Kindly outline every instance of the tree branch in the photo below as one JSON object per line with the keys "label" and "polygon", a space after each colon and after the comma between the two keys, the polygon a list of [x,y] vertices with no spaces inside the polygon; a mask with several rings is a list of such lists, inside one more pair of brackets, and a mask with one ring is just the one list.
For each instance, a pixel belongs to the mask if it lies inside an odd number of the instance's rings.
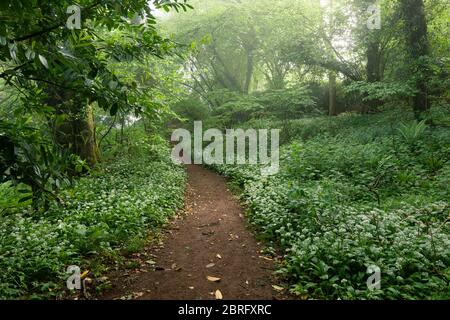
{"label": "tree branch", "polygon": [[[41,36],[50,32],[58,28],[63,26],[66,20],[67,19],[65,19],[56,23],[49,27],[45,28],[41,30],[27,35],[21,36],[12,40],[14,42],[18,42]],[[83,8],[83,10],[88,11],[97,6],[101,4],[101,0],[85,8]]]}

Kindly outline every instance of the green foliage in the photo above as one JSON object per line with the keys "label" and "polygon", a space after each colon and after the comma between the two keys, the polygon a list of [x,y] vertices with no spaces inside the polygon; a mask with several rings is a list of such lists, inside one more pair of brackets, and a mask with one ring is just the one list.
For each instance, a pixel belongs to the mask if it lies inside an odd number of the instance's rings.
{"label": "green foliage", "polygon": [[353,82],[345,88],[346,93],[350,93],[357,92],[363,96],[363,100],[368,101],[372,100],[377,101],[388,102],[399,101],[404,100],[413,96],[416,92],[413,85],[407,83],[401,82],[395,82],[391,83],[385,82],[376,82],[372,83],[362,82]]}
{"label": "green foliage", "polygon": [[[139,107],[130,96],[134,93],[141,93],[136,86],[122,82],[107,65],[111,60],[120,61],[139,59],[148,54],[162,57],[172,48],[171,42],[161,37],[154,26],[155,20],[147,1],[129,0],[115,6],[115,1],[101,1],[93,4],[89,1],[81,1],[83,24],[82,29],[75,31],[64,28],[67,17],[66,11],[68,6],[73,4],[69,1],[46,1],[34,6],[18,1],[7,1],[2,9],[3,15],[12,18],[1,20],[0,33],[4,41],[0,49],[3,70],[0,77],[6,79],[8,84],[23,88],[22,94],[39,88],[38,97],[35,107],[39,107],[47,97],[47,103],[55,100],[58,92],[64,90],[63,98],[67,107],[69,100],[76,104],[88,100],[92,102],[97,101],[100,107],[114,114],[120,108]],[[132,13],[141,12],[145,14],[149,23],[137,25],[129,22],[122,17],[127,17]],[[162,5],[165,8],[187,9],[185,3],[173,1]],[[43,29],[43,25],[51,26]]]}
{"label": "green foliage", "polygon": [[414,144],[418,142],[425,132],[426,128],[425,120],[424,120],[420,122],[413,122],[409,124],[400,124],[400,128],[398,130],[401,136],[406,143],[410,145]]}
{"label": "green foliage", "polygon": [[[450,171],[449,110],[448,5],[445,0],[401,1],[380,0],[382,29],[367,30],[367,8],[373,1],[333,0],[333,6],[310,0],[207,0],[190,0],[197,9],[176,17],[166,14],[157,21],[155,11],[186,11],[193,7],[184,0],[123,0],[80,0],[82,27],[79,31],[66,29],[67,8],[73,1],[0,1],[0,293],[1,298],[62,297],[66,265],[76,264],[102,272],[105,260],[115,260],[119,253],[137,252],[144,243],[149,228],[155,232],[182,203],[185,175],[183,169],[169,162],[166,130],[178,125],[191,126],[186,120],[204,120],[204,128],[281,128],[281,173],[270,178],[262,177],[258,166],[219,166],[215,167],[242,189],[249,208],[249,216],[261,236],[284,250],[285,258],[279,271],[293,282],[292,292],[312,298],[449,298],[449,191]],[[374,263],[382,269],[382,290],[370,292],[365,286],[366,267]],[[335,73],[338,117],[321,117],[334,89],[326,78]],[[382,111],[382,115],[362,116],[344,111]],[[419,123],[401,106],[412,104]]]}
{"label": "green foliage", "polygon": [[208,106],[204,104],[204,102],[197,98],[191,97],[192,98],[185,99],[177,102],[172,106],[172,110],[184,121],[189,120],[197,121],[201,121],[207,119],[210,114],[210,110]]}
{"label": "green foliage", "polygon": [[220,101],[221,104],[213,108],[210,119],[207,119],[210,126],[214,126],[220,128],[228,128],[259,119],[271,119],[271,121],[277,121],[303,117],[319,114],[321,113],[316,107],[316,103],[308,90],[302,87],[295,87],[295,88],[271,90],[261,92],[257,92],[250,95],[243,95],[233,94],[228,91],[223,91],[213,92],[214,101]]}
{"label": "green foliage", "polygon": [[30,189],[26,185],[22,184],[16,186],[10,181],[8,181],[0,184],[0,196],[1,194],[0,203],[0,209],[1,207],[0,216],[8,214],[16,213],[26,206],[30,205],[30,200],[31,193]]}
{"label": "green foliage", "polygon": [[256,95],[258,100],[264,107],[264,114],[258,114],[258,116],[272,116],[272,115],[278,119],[297,119],[307,115],[309,116],[320,114],[316,107],[316,103],[311,95],[310,91],[302,87],[294,87],[287,89],[269,90]]}
{"label": "green foliage", "polygon": [[[298,140],[284,146],[281,155],[281,170],[279,174],[266,178],[261,176],[258,166],[223,165],[214,167],[243,189],[243,198],[248,206],[248,217],[257,228],[260,236],[283,250],[285,258],[278,271],[293,283],[292,292],[308,298],[335,299],[449,299],[448,278],[450,234],[449,217],[450,210],[448,185],[450,168],[449,159],[450,144],[448,129],[427,127],[405,118],[399,119],[391,126],[391,114],[374,116],[344,115],[334,119],[324,118],[296,120]],[[366,281],[369,275],[365,272],[370,264],[381,267],[381,290],[367,290]],[[409,137],[414,141],[414,149],[409,146]]]}
{"label": "green foliage", "polygon": [[4,145],[0,151],[0,168],[1,170],[0,181],[5,181],[10,180],[17,184],[21,183],[27,185],[33,193],[24,195],[23,200],[33,199],[33,204],[36,209],[43,207],[47,208],[49,203],[57,199],[56,193],[61,187],[68,186],[71,182],[73,176],[85,170],[89,169],[85,161],[78,156],[71,153],[52,144],[49,136],[49,132],[40,127],[39,120],[35,120],[30,116],[16,115],[6,114],[4,119],[0,120],[0,136]]}
{"label": "green foliage", "polygon": [[[70,1],[3,1],[0,7],[2,18],[0,22],[0,116],[0,136],[5,136],[14,148],[14,154],[7,159],[0,149],[0,181],[11,179],[31,186],[34,209],[47,209],[50,201],[58,200],[57,190],[68,184],[70,178],[86,169],[85,159],[92,166],[99,160],[95,138],[92,134],[94,127],[90,111],[95,106],[113,116],[145,116],[149,122],[161,124],[163,118],[170,114],[166,103],[169,99],[161,97],[162,83],[167,80],[166,74],[170,74],[175,79],[173,72],[152,72],[159,60],[173,53],[175,45],[172,41],[161,36],[156,26],[156,20],[148,0],[128,0],[118,3],[114,0],[99,1],[95,2],[84,0],[76,3],[81,9],[81,29],[71,30],[65,26],[68,17],[67,8],[74,3]],[[151,4],[158,9],[184,11],[192,7],[185,0],[163,1],[154,0]],[[135,14],[145,15],[145,21],[135,22]]]}
{"label": "green foliage", "polygon": [[37,219],[29,216],[30,207],[17,203],[19,188],[13,188],[9,182],[0,186],[0,197],[3,211],[0,217],[0,267],[2,271],[0,278],[0,296],[4,299],[44,296],[61,296],[65,283],[65,268],[72,263],[88,268],[118,255],[122,249],[126,252],[134,251],[145,242],[149,228],[155,232],[183,203],[185,174],[181,167],[175,166],[169,160],[169,148],[164,144],[157,144],[159,160],[150,160],[146,157],[129,157],[125,156],[103,164],[92,172],[91,176],[79,179],[73,187],[63,189],[60,195],[64,206],[54,205]]}
{"label": "green foliage", "polygon": [[[212,92],[224,90],[244,94],[267,89],[284,89],[295,76],[296,65],[291,56],[296,51],[294,47],[300,38],[315,36],[309,28],[298,29],[296,25],[305,21],[304,13],[310,14],[315,23],[319,21],[319,17],[317,9],[318,5],[307,1],[290,0],[278,1],[263,0],[257,1],[246,0],[237,2],[232,1],[210,0],[206,7],[203,1],[191,0],[195,10],[181,16],[163,20],[162,25],[167,32],[173,34],[173,38],[189,47],[189,54],[185,61],[185,68],[190,77],[184,80],[194,91],[204,96],[209,96]],[[214,104],[214,98],[209,103]]]}

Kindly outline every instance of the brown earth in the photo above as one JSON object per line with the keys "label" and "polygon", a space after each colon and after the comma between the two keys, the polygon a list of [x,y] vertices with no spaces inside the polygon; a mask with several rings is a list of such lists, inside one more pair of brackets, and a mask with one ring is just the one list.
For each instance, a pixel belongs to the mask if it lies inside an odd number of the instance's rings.
{"label": "brown earth", "polygon": [[[171,222],[160,242],[138,254],[136,258],[141,262],[140,267],[132,271],[118,271],[115,276],[111,275],[110,279],[113,286],[101,299],[187,299],[191,300],[216,298],[215,292],[219,290],[224,299],[286,299],[273,273],[275,269],[274,262],[263,254],[261,244],[256,241],[251,231],[247,228],[242,208],[227,187],[224,178],[200,166],[187,165],[188,183],[184,211]],[[219,282],[208,281],[207,276],[221,278]]]}

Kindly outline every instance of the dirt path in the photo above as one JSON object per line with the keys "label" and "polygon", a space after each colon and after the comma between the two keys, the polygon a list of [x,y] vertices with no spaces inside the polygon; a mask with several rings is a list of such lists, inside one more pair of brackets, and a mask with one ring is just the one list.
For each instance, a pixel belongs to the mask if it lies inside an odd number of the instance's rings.
{"label": "dirt path", "polygon": [[[189,165],[187,169],[188,175],[188,187],[184,214],[172,222],[160,244],[150,248],[145,252],[138,254],[140,261],[147,261],[138,269],[111,280],[114,288],[102,298],[111,299],[125,297],[139,299],[215,299],[214,292],[219,289],[225,299],[284,299],[283,295],[275,291],[272,285],[277,283],[273,276],[274,266],[273,262],[264,258],[260,246],[246,227],[242,208],[227,188],[225,181],[222,177],[200,166]],[[220,278],[219,282],[208,281],[207,276]]]}

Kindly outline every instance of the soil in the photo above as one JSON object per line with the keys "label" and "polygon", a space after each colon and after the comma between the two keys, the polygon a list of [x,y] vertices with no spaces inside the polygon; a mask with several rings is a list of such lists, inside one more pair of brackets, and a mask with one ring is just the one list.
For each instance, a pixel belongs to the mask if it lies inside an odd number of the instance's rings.
{"label": "soil", "polygon": [[[260,299],[264,300],[279,299],[289,299],[279,287],[279,282],[274,275],[275,265],[271,258],[262,253],[262,244],[256,241],[251,231],[247,228],[243,210],[238,201],[229,190],[224,179],[215,173],[197,165],[187,165],[188,183],[184,211],[170,223],[161,240],[136,256],[139,261],[145,261],[140,267],[126,272],[120,271],[109,277],[113,288],[105,293],[101,299],[149,299],[194,300],[217,299],[217,289],[225,300]],[[208,280],[207,276],[217,278],[216,282]]]}

